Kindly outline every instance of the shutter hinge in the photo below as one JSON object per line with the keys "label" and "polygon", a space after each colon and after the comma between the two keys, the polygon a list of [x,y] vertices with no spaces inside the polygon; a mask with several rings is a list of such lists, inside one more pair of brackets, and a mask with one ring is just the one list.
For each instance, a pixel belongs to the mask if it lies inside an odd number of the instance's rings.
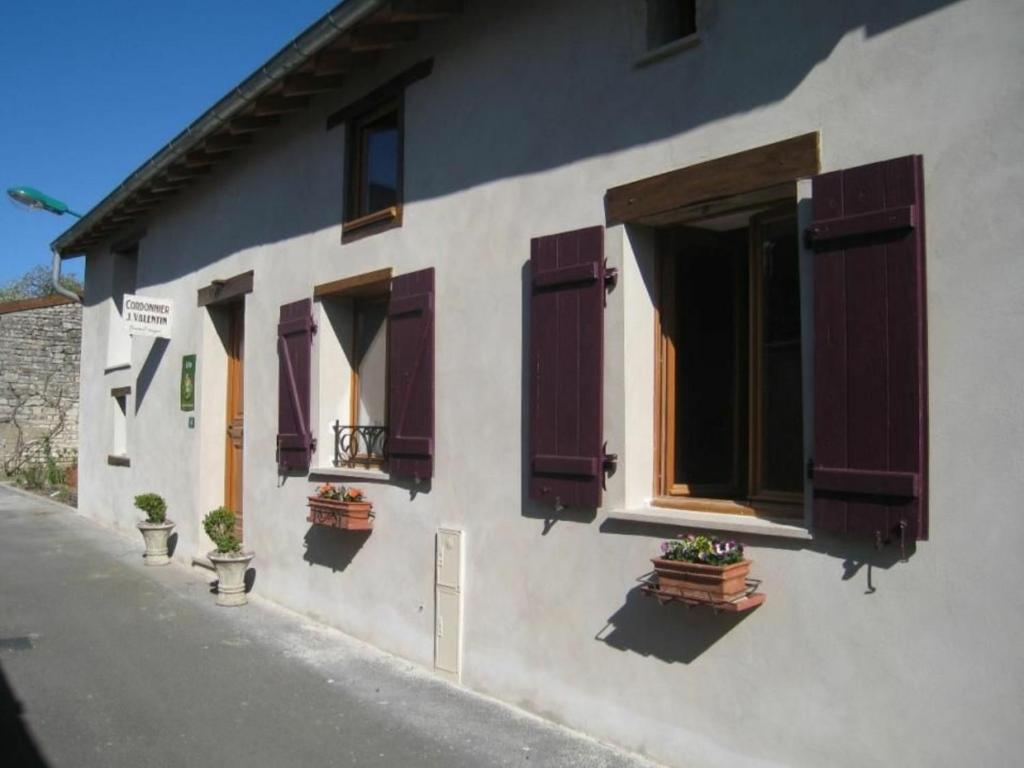
{"label": "shutter hinge", "polygon": [[602,459],[602,489],[606,491],[606,481],[607,477],[614,474],[617,468],[617,464],[618,458],[617,454],[607,452],[607,443],[604,443],[602,450],[603,454]]}
{"label": "shutter hinge", "polygon": [[311,452],[315,452],[317,448],[317,440],[315,437],[310,440],[310,450]]}
{"label": "shutter hinge", "polygon": [[608,267],[606,263],[604,274],[604,286],[606,290],[611,291],[617,285],[618,277],[618,270],[614,267]]}

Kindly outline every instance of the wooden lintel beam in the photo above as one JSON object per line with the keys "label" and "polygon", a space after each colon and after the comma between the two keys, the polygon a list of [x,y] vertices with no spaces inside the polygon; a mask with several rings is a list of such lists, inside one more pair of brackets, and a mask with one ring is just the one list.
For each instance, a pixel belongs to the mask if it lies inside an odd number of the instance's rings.
{"label": "wooden lintel beam", "polygon": [[283,87],[282,93],[286,96],[298,96],[329,92],[341,89],[345,82],[344,78],[336,75],[329,76],[296,75],[287,79]]}
{"label": "wooden lintel beam", "polygon": [[437,19],[461,13],[463,9],[463,0],[392,0],[388,10],[388,19],[395,21],[420,21]]}
{"label": "wooden lintel beam", "polygon": [[813,176],[820,172],[820,134],[815,131],[771,144],[707,161],[608,189],[605,196],[606,217],[609,223],[635,223],[701,203],[743,194]]}
{"label": "wooden lintel beam", "polygon": [[303,110],[309,105],[309,99],[305,97],[268,96],[258,100],[255,106],[254,114],[258,116],[274,115]]}
{"label": "wooden lintel beam", "polygon": [[314,70],[318,75],[345,74],[372,68],[380,58],[375,54],[368,52],[356,52],[344,50],[333,50],[321,54],[315,59]]}
{"label": "wooden lintel beam", "polygon": [[248,115],[232,120],[229,124],[228,129],[231,134],[236,135],[252,133],[277,125],[280,121],[279,117],[271,115],[261,116]]}
{"label": "wooden lintel beam", "polygon": [[394,23],[390,24],[376,24],[354,29],[342,37],[347,47],[354,51],[367,51],[391,49],[413,41],[416,37],[417,31],[417,25],[413,23]]}
{"label": "wooden lintel beam", "polygon": [[247,145],[251,143],[252,139],[251,135],[241,135],[219,134],[206,139],[204,143],[204,151],[207,153],[221,153],[230,151]]}

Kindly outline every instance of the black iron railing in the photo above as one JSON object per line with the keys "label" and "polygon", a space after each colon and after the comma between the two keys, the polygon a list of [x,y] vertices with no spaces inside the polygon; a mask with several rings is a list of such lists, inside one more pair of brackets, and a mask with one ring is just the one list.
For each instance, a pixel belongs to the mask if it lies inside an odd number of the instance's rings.
{"label": "black iron railing", "polygon": [[337,420],[333,426],[335,434],[335,450],[334,463],[335,467],[359,465],[376,466],[386,460],[387,440],[387,428],[382,426],[343,425]]}

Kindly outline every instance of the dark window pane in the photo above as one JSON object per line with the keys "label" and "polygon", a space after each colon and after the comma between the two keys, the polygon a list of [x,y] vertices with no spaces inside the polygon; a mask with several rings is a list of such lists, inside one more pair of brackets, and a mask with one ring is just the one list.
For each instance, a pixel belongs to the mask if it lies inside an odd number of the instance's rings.
{"label": "dark window pane", "polygon": [[764,223],[762,227],[760,252],[757,256],[761,288],[761,417],[762,421],[760,454],[762,458],[761,483],[763,490],[800,492],[803,486],[802,398],[799,274],[796,221],[791,217]]}
{"label": "dark window pane", "polygon": [[718,240],[684,247],[677,257],[676,284],[676,326],[674,336],[676,356],[675,482],[689,485],[691,493],[711,495],[736,493],[740,478],[740,429],[744,388],[740,382],[745,370],[740,350],[746,313],[740,294],[746,271],[743,247],[736,248],[726,235],[715,237],[709,233],[708,238]]}
{"label": "dark window pane", "polygon": [[362,184],[363,196],[361,213],[367,214],[398,204],[398,136],[397,113],[391,112],[366,125],[363,130],[363,173]]}

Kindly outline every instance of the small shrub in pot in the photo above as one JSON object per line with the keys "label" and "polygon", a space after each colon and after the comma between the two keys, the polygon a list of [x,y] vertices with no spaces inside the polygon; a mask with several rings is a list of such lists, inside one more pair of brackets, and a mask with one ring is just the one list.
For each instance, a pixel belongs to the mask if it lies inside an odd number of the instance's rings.
{"label": "small shrub in pot", "polygon": [[243,606],[247,601],[245,590],[244,577],[249,563],[254,557],[254,553],[241,551],[241,542],[236,533],[235,513],[224,507],[218,507],[207,514],[203,520],[204,530],[217,548],[207,555],[216,569],[218,580],[217,604],[223,606]]}
{"label": "small shrub in pot", "polygon": [[154,493],[144,493],[135,497],[135,506],[147,515],[145,520],[136,524],[144,538],[146,548],[145,557],[145,564],[151,566],[167,565],[170,561],[168,550],[168,538],[174,526],[174,522],[167,519],[166,515],[167,507],[165,500],[159,495]]}

